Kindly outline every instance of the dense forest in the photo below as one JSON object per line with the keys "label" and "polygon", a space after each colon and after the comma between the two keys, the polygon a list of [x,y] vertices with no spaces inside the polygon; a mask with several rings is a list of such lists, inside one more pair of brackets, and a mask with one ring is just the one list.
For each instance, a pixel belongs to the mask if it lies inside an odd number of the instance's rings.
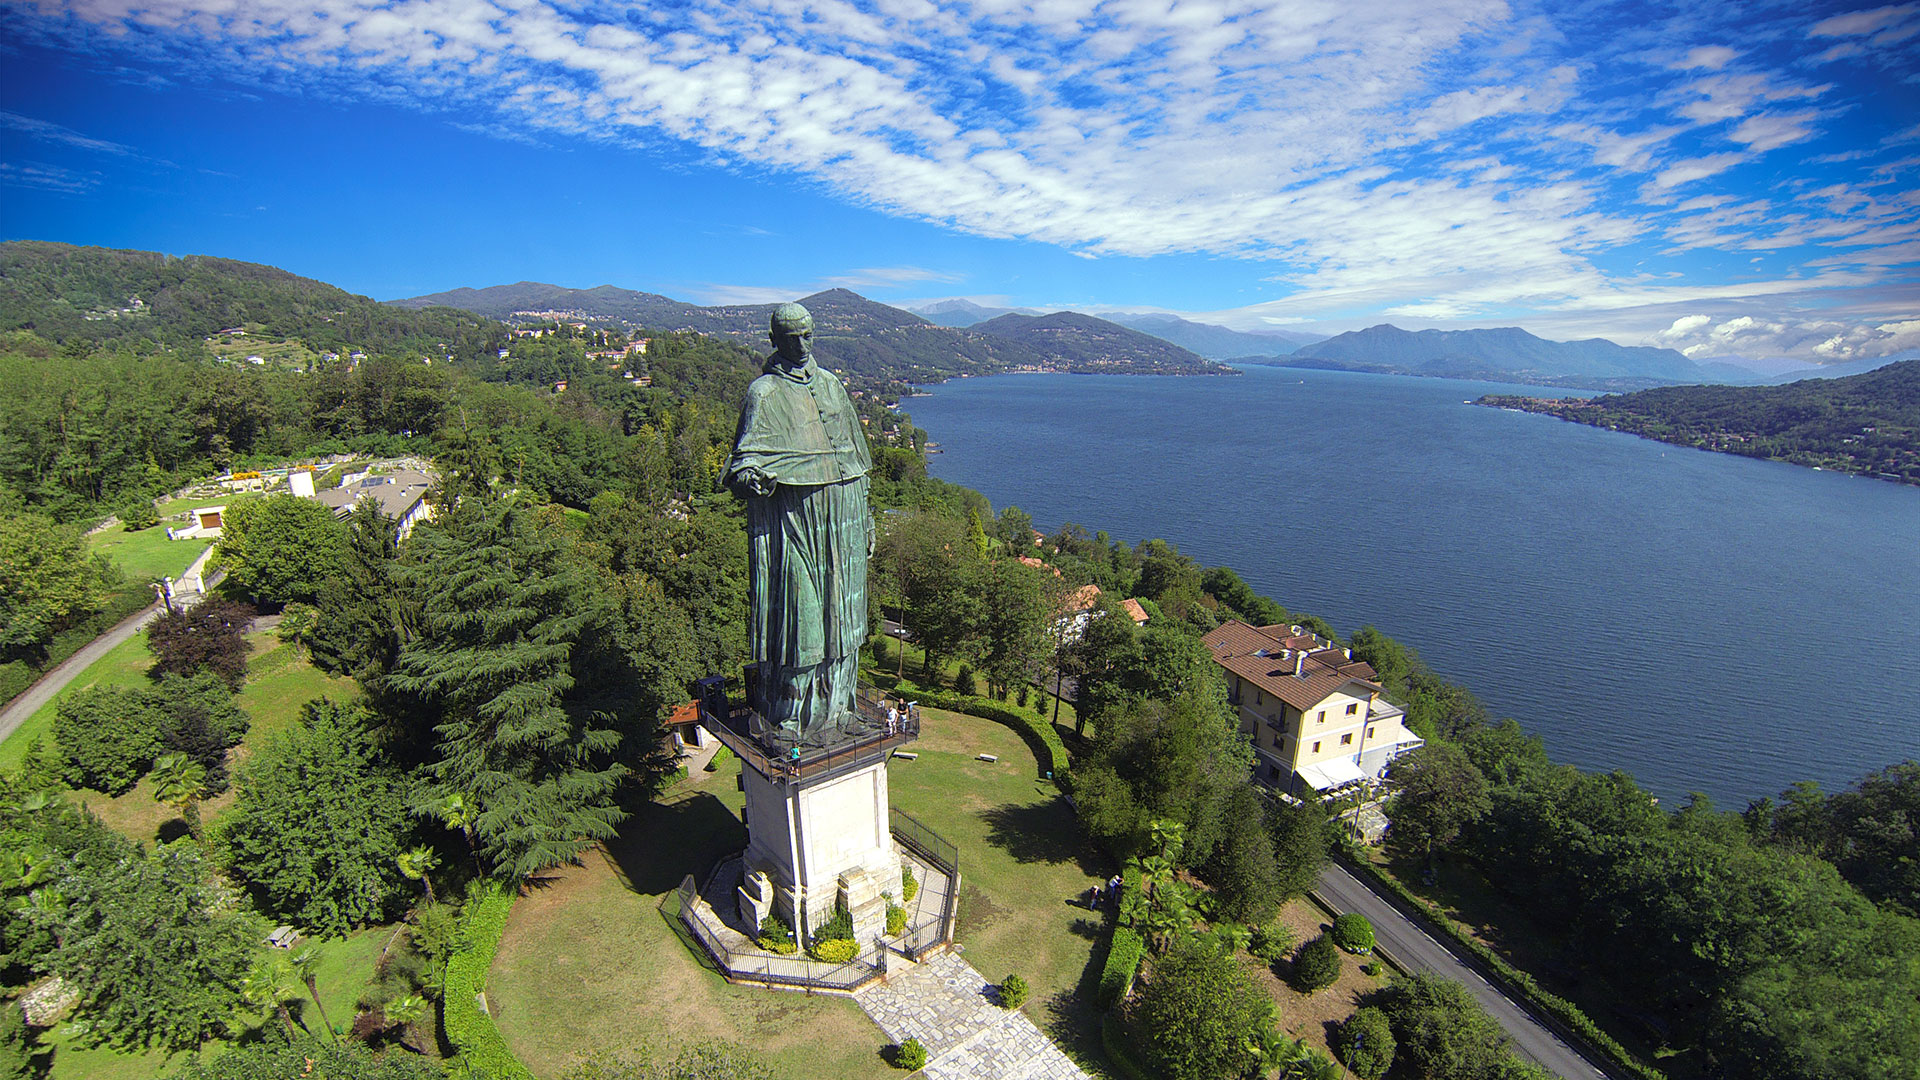
{"label": "dense forest", "polygon": [[1475,403],[1544,414],[1679,445],[1781,461],[1908,483],[1920,483],[1920,360],[1908,360],[1862,374],[1833,379],[1808,379],[1777,387],[1688,386],[1651,389],[1623,395],[1548,400],[1506,395],[1485,396]]}

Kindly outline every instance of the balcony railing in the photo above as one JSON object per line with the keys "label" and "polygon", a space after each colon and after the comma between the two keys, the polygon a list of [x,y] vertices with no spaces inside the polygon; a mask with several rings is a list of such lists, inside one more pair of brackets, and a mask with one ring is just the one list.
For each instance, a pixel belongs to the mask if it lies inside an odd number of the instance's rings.
{"label": "balcony railing", "polygon": [[718,677],[701,680],[700,711],[703,725],[749,766],[767,778],[795,780],[817,778],[888,754],[893,749],[919,737],[920,711],[912,706],[899,710],[891,723],[882,699],[865,686],[857,690],[852,725],[839,740],[815,747],[770,724],[748,705],[730,702],[720,689]]}

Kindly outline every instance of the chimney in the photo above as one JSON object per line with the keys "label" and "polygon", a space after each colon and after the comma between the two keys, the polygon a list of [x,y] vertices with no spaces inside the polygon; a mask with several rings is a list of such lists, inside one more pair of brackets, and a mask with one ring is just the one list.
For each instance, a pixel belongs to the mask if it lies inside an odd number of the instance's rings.
{"label": "chimney", "polygon": [[1295,665],[1293,673],[1295,677],[1302,677],[1304,672],[1304,661],[1306,657],[1306,650],[1297,650],[1294,655],[1295,657]]}

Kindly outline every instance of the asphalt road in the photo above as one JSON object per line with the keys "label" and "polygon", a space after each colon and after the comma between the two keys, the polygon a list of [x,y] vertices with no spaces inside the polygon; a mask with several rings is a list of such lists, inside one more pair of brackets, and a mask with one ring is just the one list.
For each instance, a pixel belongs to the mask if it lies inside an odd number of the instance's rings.
{"label": "asphalt road", "polygon": [[1427,971],[1463,983],[1482,1006],[1510,1035],[1513,1049],[1566,1080],[1604,1080],[1608,1075],[1530,1014],[1394,906],[1337,863],[1329,863],[1315,891],[1321,901],[1338,912],[1358,911],[1372,923],[1378,944],[1398,963],[1412,970]]}

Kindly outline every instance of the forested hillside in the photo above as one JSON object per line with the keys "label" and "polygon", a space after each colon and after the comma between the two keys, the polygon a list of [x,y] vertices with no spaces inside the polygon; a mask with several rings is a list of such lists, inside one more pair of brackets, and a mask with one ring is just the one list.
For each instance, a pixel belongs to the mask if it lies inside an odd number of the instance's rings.
{"label": "forested hillside", "polygon": [[0,242],[0,330],[26,330],[57,344],[154,343],[182,349],[190,359],[205,354],[199,346],[208,338],[234,328],[273,340],[300,340],[316,352],[358,349],[469,360],[504,344],[505,328],[491,320],[449,307],[407,312],[273,267],[208,256],[184,256],[30,241]]}
{"label": "forested hillside", "polygon": [[1676,444],[1920,484],[1920,361],[1903,361],[1863,374],[1834,379],[1809,379],[1777,387],[1688,386],[1653,389],[1624,395],[1549,400],[1503,395],[1480,398],[1479,404],[1538,413]]}

